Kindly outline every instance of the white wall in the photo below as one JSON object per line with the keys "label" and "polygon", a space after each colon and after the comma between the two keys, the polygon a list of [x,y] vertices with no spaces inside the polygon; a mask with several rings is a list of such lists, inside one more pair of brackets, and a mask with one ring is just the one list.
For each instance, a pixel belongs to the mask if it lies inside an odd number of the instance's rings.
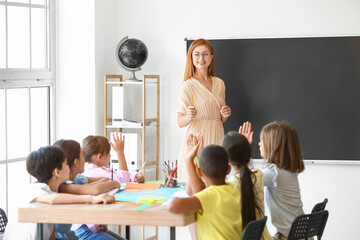
{"label": "white wall", "polygon": [[95,58],[95,22],[94,18],[95,8],[94,1],[82,0],[71,1],[71,0],[57,1],[57,60],[56,65],[57,69],[56,78],[56,139],[65,138],[80,141],[85,137],[95,131]]}
{"label": "white wall", "polygon": [[[337,36],[360,35],[360,0],[304,0],[300,1],[276,0],[271,1],[217,0],[180,1],[162,0],[109,0],[105,1],[63,0],[59,2],[58,62],[57,135],[62,137],[80,139],[89,134],[102,134],[103,74],[121,73],[126,77],[130,74],[119,67],[113,55],[118,41],[125,36],[138,38],[145,42],[149,51],[149,57],[138,77],[144,74],[161,74],[161,133],[160,160],[173,160],[177,158],[184,131],[184,129],[179,129],[176,123],[176,108],[178,91],[183,77],[185,61],[185,45],[184,38],[247,38],[325,36]],[[323,239],[357,239],[355,230],[358,224],[357,216],[360,215],[360,211],[356,204],[360,201],[360,194],[356,183],[360,182],[360,165],[307,164],[305,173],[299,175],[305,211],[309,212],[314,204],[327,197],[329,201],[327,209],[331,212]],[[161,239],[168,239],[168,229],[160,228]],[[178,239],[188,238],[187,232],[180,228]],[[233,111],[242,111],[234,106],[230,106]],[[81,114],[75,114],[77,110]]]}

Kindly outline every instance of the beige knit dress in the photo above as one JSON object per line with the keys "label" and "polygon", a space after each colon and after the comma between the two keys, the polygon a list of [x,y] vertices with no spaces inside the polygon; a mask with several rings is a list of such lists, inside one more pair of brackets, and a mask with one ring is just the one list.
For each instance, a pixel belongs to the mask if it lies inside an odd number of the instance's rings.
{"label": "beige knit dress", "polygon": [[224,135],[224,130],[222,120],[221,122],[220,108],[225,105],[225,87],[224,83],[220,78],[212,77],[212,90],[211,92],[197,80],[193,78],[186,80],[182,85],[180,91],[178,102],[177,112],[186,115],[186,110],[188,106],[191,106],[191,95],[193,95],[193,104],[197,110],[197,114],[188,126],[188,128],[184,137],[178,159],[178,180],[188,182],[188,175],[184,159],[186,155],[186,138],[188,133],[196,134],[201,132],[203,136],[203,143],[204,147],[210,144],[214,144],[221,145],[221,141]]}

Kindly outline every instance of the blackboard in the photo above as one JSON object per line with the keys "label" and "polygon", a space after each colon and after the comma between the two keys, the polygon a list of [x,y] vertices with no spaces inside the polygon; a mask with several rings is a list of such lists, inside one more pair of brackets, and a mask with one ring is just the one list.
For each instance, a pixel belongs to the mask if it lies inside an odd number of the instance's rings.
{"label": "blackboard", "polygon": [[[258,147],[259,135],[262,126],[272,121],[286,121],[294,125],[299,134],[304,159],[327,160],[360,160],[360,36],[351,37],[292,38],[230,39],[224,39],[210,40],[214,48],[215,68],[215,75],[224,80],[226,87],[226,101],[232,110],[232,115],[224,125],[226,132],[230,130],[237,130],[242,122],[248,120],[252,122],[254,133],[253,151],[254,158],[260,158]],[[193,40],[186,40],[188,47]]]}

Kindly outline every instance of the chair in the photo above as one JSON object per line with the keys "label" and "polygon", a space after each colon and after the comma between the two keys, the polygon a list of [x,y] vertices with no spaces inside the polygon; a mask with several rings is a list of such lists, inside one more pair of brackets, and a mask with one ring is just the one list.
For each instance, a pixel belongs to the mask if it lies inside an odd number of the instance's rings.
{"label": "chair", "polygon": [[264,218],[257,220],[249,222],[243,231],[243,233],[241,239],[242,240],[260,240],[267,220],[267,216],[264,216]]}
{"label": "chair", "polygon": [[4,234],[6,225],[7,225],[8,220],[6,214],[3,210],[3,209],[0,208],[0,239],[2,239],[2,235]]}
{"label": "chair", "polygon": [[293,222],[288,236],[288,240],[308,239],[308,238],[312,237],[317,236],[317,239],[320,240],[322,236],[328,217],[328,210],[323,210],[325,211],[321,211],[309,214],[301,215],[295,218]]}
{"label": "chair", "polygon": [[328,200],[326,197],[323,202],[317,203],[313,208],[311,212],[312,213],[313,213],[324,210],[326,205],[328,201]]}

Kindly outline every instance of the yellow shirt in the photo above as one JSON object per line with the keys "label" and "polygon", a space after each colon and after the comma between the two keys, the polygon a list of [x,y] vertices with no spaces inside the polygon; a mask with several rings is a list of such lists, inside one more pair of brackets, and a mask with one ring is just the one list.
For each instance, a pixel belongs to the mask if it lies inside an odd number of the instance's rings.
{"label": "yellow shirt", "polygon": [[219,240],[223,239],[225,240],[240,239],[242,232],[242,222],[240,208],[240,193],[236,187],[229,183],[225,184],[226,185],[211,186],[193,195],[201,201],[202,209],[197,212],[197,231],[199,240],[208,240],[215,239]]}
{"label": "yellow shirt", "polygon": [[[252,176],[252,180],[254,184],[257,204],[261,209],[262,213],[260,212],[256,209],[256,219],[260,219],[263,218],[264,214],[264,184],[263,175],[262,171],[258,170],[253,171],[254,174],[256,174]],[[240,177],[239,173],[237,173],[229,179],[230,184],[231,183],[240,190]],[[271,240],[273,239],[269,232],[268,231],[267,227],[265,226],[263,234],[261,239],[264,240]]]}

